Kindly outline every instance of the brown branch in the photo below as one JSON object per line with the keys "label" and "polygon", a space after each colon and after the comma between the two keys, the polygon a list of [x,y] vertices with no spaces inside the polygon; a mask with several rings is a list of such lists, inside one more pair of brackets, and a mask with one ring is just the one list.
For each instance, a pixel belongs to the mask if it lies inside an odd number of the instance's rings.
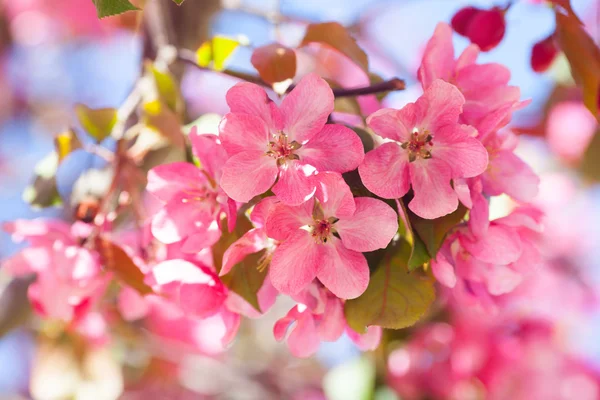
{"label": "brown branch", "polygon": [[[335,97],[348,97],[375,94],[390,91],[397,91],[405,89],[405,81],[397,77],[392,79],[367,86],[354,88],[332,88]],[[178,60],[202,70],[215,72],[259,85],[270,89],[273,87],[268,83],[263,81],[260,77],[227,69],[220,71],[198,65],[195,54],[192,50],[180,49],[177,55]],[[290,92],[294,87],[294,85],[290,85],[286,92]]]}

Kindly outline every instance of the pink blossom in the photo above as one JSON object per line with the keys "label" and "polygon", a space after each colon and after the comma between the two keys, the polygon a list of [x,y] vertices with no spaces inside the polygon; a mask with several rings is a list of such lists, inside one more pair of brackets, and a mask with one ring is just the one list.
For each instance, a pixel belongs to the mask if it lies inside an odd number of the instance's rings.
{"label": "pink blossom", "polygon": [[[512,111],[526,104],[519,102],[520,92],[518,87],[508,85],[510,77],[510,71],[505,67],[497,63],[481,64],[475,64],[480,50],[476,44],[468,46],[456,61],[454,57],[454,49],[452,41],[452,29],[446,23],[439,23],[427,45],[418,74],[419,79],[425,90],[431,86],[436,79],[441,79],[455,85],[463,95],[465,99],[461,121],[481,130],[479,125],[484,118],[494,111],[508,107]],[[510,119],[510,112],[506,117]]]}
{"label": "pink blossom", "polygon": [[324,173],[319,175],[321,181],[315,197],[299,206],[291,206],[281,203],[274,205],[269,212],[266,223],[266,229],[268,236],[281,242],[274,251],[269,271],[272,284],[282,293],[292,295],[299,293],[316,277],[338,297],[347,299],[358,297],[366,289],[369,279],[369,270],[366,259],[362,253],[386,247],[398,230],[398,218],[393,209],[380,200],[364,197],[353,198],[349,188],[340,175],[335,173]]}
{"label": "pink blossom", "polygon": [[[338,340],[345,331],[361,350],[373,350],[379,345],[382,331],[380,327],[376,326],[369,327],[368,331],[361,335],[350,328],[346,322],[343,310],[343,302],[326,289],[316,284],[312,284],[293,298],[300,302],[290,310],[285,317],[278,320],[274,326],[273,330],[276,340],[281,341],[287,338],[287,344],[292,354],[298,357],[308,357],[316,353],[321,341],[332,342]],[[294,325],[290,332],[290,325]]]}
{"label": "pink blossom", "polygon": [[190,134],[193,152],[203,166],[199,168],[190,163],[180,162],[160,165],[149,170],[147,191],[162,201],[164,205],[152,218],[152,234],[160,241],[167,244],[183,241],[182,251],[195,253],[214,244],[221,236],[220,223],[221,215],[226,214],[230,231],[235,225],[236,205],[219,186],[221,179],[223,165],[228,156],[215,135],[202,135],[193,130]]}
{"label": "pink blossom", "polygon": [[483,186],[483,192],[488,195],[495,196],[505,193],[520,202],[526,202],[530,201],[537,195],[539,186],[540,179],[527,164],[514,154],[514,152],[518,144],[518,137],[508,131],[490,133],[481,139],[489,154],[489,163],[485,172],[481,175],[481,179]]}
{"label": "pink blossom", "polygon": [[435,80],[415,103],[410,103],[401,109],[382,109],[369,116],[366,122],[374,131],[388,141],[366,155],[364,161],[358,169],[364,185],[376,195],[390,199],[399,198],[405,195],[412,185],[414,196],[408,207],[416,214],[424,218],[433,219],[453,212],[458,207],[458,198],[450,183],[451,179],[473,177],[482,173],[486,168],[488,161],[487,151],[475,137],[476,132],[472,127],[457,123],[464,103],[464,98],[456,87],[441,80]]}
{"label": "pink blossom", "polygon": [[77,223],[72,225],[56,220],[35,219],[37,220],[19,220],[4,224],[4,230],[12,234],[13,239],[17,241],[27,240],[31,245],[4,261],[2,270],[13,276],[20,276],[36,273],[36,281],[29,287],[28,296],[35,310],[47,317],[69,321],[86,313],[92,303],[96,301],[103,292],[108,281],[109,276],[102,273],[97,254],[80,245],[82,239],[88,235],[90,227],[85,224]]}
{"label": "pink blossom", "polygon": [[571,101],[558,103],[552,108],[548,116],[546,137],[551,150],[560,157],[569,162],[575,162],[581,159],[584,153],[592,139],[597,129],[597,121],[583,103]]}
{"label": "pink blossom", "polygon": [[484,305],[493,305],[493,296],[499,296],[513,291],[526,277],[534,272],[541,264],[541,256],[536,242],[538,234],[542,229],[540,221],[542,216],[539,210],[528,207],[518,208],[505,217],[489,222],[488,204],[481,194],[475,191],[468,226],[459,227],[455,232],[447,238],[436,259],[432,261],[432,272],[440,283],[455,290],[456,295],[466,300],[470,298]]}
{"label": "pink blossom", "polygon": [[221,185],[227,194],[237,201],[245,202],[271,188],[279,200],[291,205],[299,205],[312,196],[317,188],[316,173],[326,171],[345,172],[355,169],[363,159],[364,151],[359,137],[350,129],[340,125],[326,123],[334,107],[333,92],[327,83],[315,74],[309,74],[300,81],[290,94],[285,97],[279,108],[269,99],[262,87],[249,83],[239,83],[227,92],[227,101],[232,111],[225,116],[220,126],[220,138],[229,156],[223,170]]}

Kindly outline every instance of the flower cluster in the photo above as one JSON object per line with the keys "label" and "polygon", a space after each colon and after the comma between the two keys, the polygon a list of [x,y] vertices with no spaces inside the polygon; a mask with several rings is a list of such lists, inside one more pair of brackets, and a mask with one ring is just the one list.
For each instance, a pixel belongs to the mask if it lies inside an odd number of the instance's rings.
{"label": "flower cluster", "polygon": [[[450,26],[440,23],[428,44],[418,73],[423,95],[399,109],[382,108],[368,116],[365,124],[376,147],[366,153],[360,136],[347,126],[334,123],[334,93],[326,81],[314,73],[303,76],[278,105],[260,85],[244,82],[233,86],[225,97],[231,111],[222,118],[218,136],[192,130],[188,137],[194,162],[178,162],[154,166],[147,175],[148,217],[133,241],[126,232],[108,234],[92,224],[33,221],[19,221],[4,227],[16,237],[28,240],[31,245],[6,262],[5,270],[14,275],[34,273],[38,276],[28,292],[32,303],[41,314],[69,322],[76,329],[84,329],[83,318],[111,293],[108,287],[115,272],[102,263],[115,255],[96,245],[108,238],[122,247],[142,279],[136,284],[126,279],[118,297],[118,309],[125,320],[145,318],[154,335],[177,340],[207,354],[221,351],[235,336],[242,316],[256,318],[270,309],[279,294],[289,296],[296,304],[273,327],[276,340],[286,339],[292,353],[301,358],[315,353],[321,341],[336,341],[344,332],[363,349],[376,348],[383,330],[375,323],[363,332],[355,331],[344,312],[345,303],[363,295],[370,287],[372,270],[377,268],[374,255],[391,250],[393,244],[405,239],[406,227],[399,228],[399,214],[404,215],[404,202],[411,216],[431,224],[465,208],[470,212],[450,229],[439,251],[430,251],[425,266],[458,300],[494,304],[496,297],[512,291],[541,263],[536,243],[541,229],[539,211],[525,204],[507,216],[489,221],[489,197],[506,193],[519,203],[529,202],[537,193],[538,178],[514,153],[517,138],[505,129],[513,111],[523,106],[518,88],[508,85],[509,71],[499,64],[477,64],[479,48],[472,44],[455,60]],[[207,336],[196,334],[201,331],[212,332]]]}

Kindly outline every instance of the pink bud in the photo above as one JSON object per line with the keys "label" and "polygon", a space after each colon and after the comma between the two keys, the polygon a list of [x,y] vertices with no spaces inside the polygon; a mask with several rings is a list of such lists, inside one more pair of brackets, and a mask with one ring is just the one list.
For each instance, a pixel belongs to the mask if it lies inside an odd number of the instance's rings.
{"label": "pink bud", "polygon": [[550,36],[538,42],[533,46],[531,54],[531,63],[532,69],[536,72],[543,72],[547,70],[550,66],[558,54],[559,50],[554,40],[554,35],[550,35]]}
{"label": "pink bud", "polygon": [[498,45],[501,41],[505,33],[506,23],[504,15],[504,11],[498,8],[494,8],[490,10],[484,10],[477,13],[472,17],[467,26],[465,35],[469,38],[471,42],[479,46],[482,51],[489,51]]}
{"label": "pink bud", "polygon": [[473,18],[477,14],[483,10],[470,6],[461,9],[454,15],[451,21],[451,26],[459,35],[466,36],[467,29]]}

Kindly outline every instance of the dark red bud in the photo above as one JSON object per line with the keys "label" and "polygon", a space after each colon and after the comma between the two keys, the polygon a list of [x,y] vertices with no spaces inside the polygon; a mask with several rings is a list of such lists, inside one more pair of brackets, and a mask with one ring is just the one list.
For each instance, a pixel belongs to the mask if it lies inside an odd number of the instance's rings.
{"label": "dark red bud", "polygon": [[550,36],[543,40],[538,42],[533,46],[531,54],[531,63],[532,69],[536,72],[543,72],[547,70],[550,66],[558,54],[559,53],[559,49],[554,39],[554,35],[550,35]]}
{"label": "dark red bud", "polygon": [[473,7],[469,6],[461,9],[453,16],[451,21],[451,25],[455,32],[463,36],[466,36],[467,28],[474,16],[483,10]]}
{"label": "dark red bud", "polygon": [[467,27],[466,35],[470,40],[473,43],[479,46],[482,51],[488,51],[496,47],[501,41],[505,33],[506,27],[505,14],[504,10],[497,8],[492,8],[494,9],[480,11],[473,16]]}

